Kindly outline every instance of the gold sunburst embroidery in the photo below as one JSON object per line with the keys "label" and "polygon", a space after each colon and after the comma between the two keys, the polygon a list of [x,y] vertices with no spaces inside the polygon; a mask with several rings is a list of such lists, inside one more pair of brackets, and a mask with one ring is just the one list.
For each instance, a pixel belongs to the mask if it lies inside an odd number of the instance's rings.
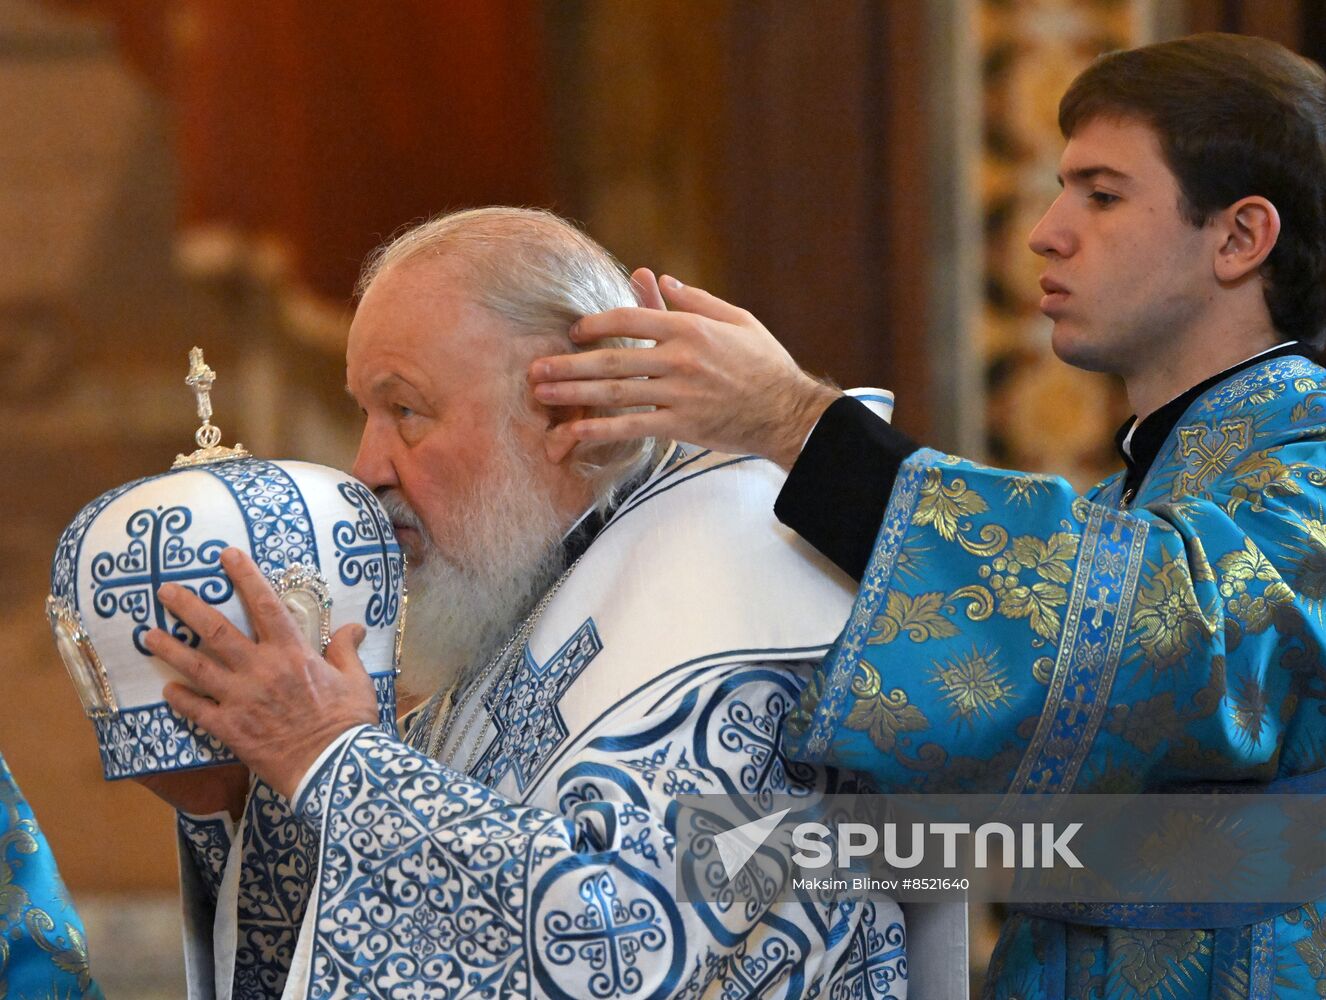
{"label": "gold sunburst embroidery", "polygon": [[933,661],[929,680],[940,687],[942,696],[952,709],[950,719],[959,718],[969,724],[978,713],[990,717],[998,707],[1009,704],[1014,688],[1005,671],[996,661],[997,655],[994,651],[983,653],[973,647],[970,653],[944,662]]}
{"label": "gold sunburst embroidery", "polygon": [[1254,746],[1259,744],[1268,708],[1266,691],[1253,677],[1241,677],[1231,698],[1231,713],[1234,724]]}

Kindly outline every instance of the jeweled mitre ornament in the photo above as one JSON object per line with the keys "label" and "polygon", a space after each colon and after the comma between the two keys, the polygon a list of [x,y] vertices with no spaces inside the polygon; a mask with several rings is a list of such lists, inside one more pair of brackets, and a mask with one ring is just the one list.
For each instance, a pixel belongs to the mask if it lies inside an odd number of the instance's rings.
{"label": "jeweled mitre ornament", "polygon": [[389,520],[368,488],[343,472],[310,463],[254,459],[242,446],[222,447],[220,429],[211,423],[210,393],[215,374],[195,347],[186,384],[194,391],[201,425],[195,435],[197,451],[177,457],[170,471],[113,488],[83,508],[62,534],[54,557],[47,609],[57,646],[97,734],[104,773],[108,779],[175,771],[235,761],[233,755],[212,736],[171,711],[161,695],[167,681],[184,679],[145,648],[142,637],[154,626],[197,648],[200,638],[159,603],[156,592],[167,581],[186,587],[251,635],[243,606],[218,559],[228,545],[246,550],[267,576],[315,650],[323,650],[338,627],[358,622],[368,631],[358,653],[375,684],[382,724],[394,730],[396,669],[405,614],[404,559]]}

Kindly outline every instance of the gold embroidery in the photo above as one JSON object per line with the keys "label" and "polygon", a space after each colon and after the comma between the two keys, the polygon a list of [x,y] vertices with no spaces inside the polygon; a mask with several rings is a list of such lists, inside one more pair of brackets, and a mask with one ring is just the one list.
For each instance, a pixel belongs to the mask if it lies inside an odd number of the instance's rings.
{"label": "gold embroidery", "polygon": [[1240,679],[1238,686],[1231,699],[1232,703],[1231,713],[1234,724],[1245,734],[1253,745],[1259,744],[1263,726],[1268,708],[1265,689],[1253,678],[1245,677]]}
{"label": "gold embroidery", "polygon": [[1247,418],[1223,420],[1216,426],[1201,425],[1182,427],[1177,430],[1180,456],[1188,466],[1176,476],[1170,494],[1175,498],[1201,493],[1208,484],[1225,472],[1234,459],[1248,447],[1252,432],[1251,421]]}
{"label": "gold embroidery", "polygon": [[898,590],[889,591],[885,611],[874,619],[870,636],[866,640],[868,644],[885,644],[893,641],[903,630],[913,642],[924,642],[936,637],[952,637],[959,631],[944,615],[944,595],[942,591],[922,594],[912,597]]}
{"label": "gold embroidery", "polygon": [[57,934],[55,921],[43,910],[33,909],[26,915],[25,926],[32,940],[44,951],[51,955],[53,964],[59,969],[77,978],[79,989],[85,991],[91,983],[88,953],[84,937],[77,927],[67,921],[64,925],[64,935]]}
{"label": "gold embroidery", "polygon": [[960,519],[987,511],[989,506],[976,492],[968,488],[964,480],[955,478],[951,485],[945,484],[941,471],[937,469],[929,469],[926,474],[913,518],[913,524],[920,526],[931,525],[947,541],[955,541],[960,527]]}
{"label": "gold embroidery", "polygon": [[1252,511],[1259,512],[1265,509],[1265,500],[1279,496],[1296,495],[1302,494],[1302,488],[1294,479],[1296,473],[1304,472],[1307,468],[1304,463],[1295,463],[1288,465],[1272,455],[1268,449],[1248,455],[1234,468],[1233,475],[1235,482],[1225,509],[1231,515],[1244,503],[1248,503]]}
{"label": "gold embroidery", "polygon": [[[1150,884],[1176,884],[1193,887],[1198,899],[1218,893],[1229,873],[1245,870],[1251,847],[1243,824],[1218,820],[1191,808],[1156,806],[1162,811],[1147,822],[1148,831],[1138,849],[1137,857],[1142,872]],[[1202,844],[1201,852],[1194,851],[1192,845],[1198,842]]]}
{"label": "gold embroidery", "polygon": [[1050,477],[1032,474],[1026,474],[1009,477],[1004,483],[1008,502],[1012,504],[1025,504],[1029,506],[1033,500],[1049,492]]}
{"label": "gold embroidery", "polygon": [[1317,517],[1303,519],[1295,526],[1301,531],[1302,539],[1289,542],[1285,545],[1286,550],[1296,556],[1288,568],[1287,575],[1293,580],[1294,592],[1307,602],[1317,605],[1315,610],[1320,618],[1322,611],[1322,603],[1326,598],[1326,518],[1319,509]]}
{"label": "gold embroidery", "polygon": [[1177,988],[1190,980],[1201,971],[1203,958],[1210,952],[1209,933],[1201,930],[1170,930],[1118,929],[1110,937],[1112,949],[1116,954],[1115,966],[1122,977],[1137,994],[1165,996],[1182,995]]}
{"label": "gold embroidery", "polygon": [[920,731],[930,728],[930,722],[920,710],[911,704],[907,693],[899,688],[884,692],[879,673],[867,662],[863,660],[857,663],[858,674],[853,678],[851,690],[857,699],[844,723],[847,728],[867,731],[872,742],[884,753],[892,753],[896,745],[898,733]]}
{"label": "gold embroidery", "polygon": [[950,601],[966,600],[970,602],[965,613],[967,618],[972,621],[983,621],[989,618],[994,610],[994,600],[989,591],[978,585],[970,585],[953,592],[950,596]]}
{"label": "gold embroidery", "polygon": [[1196,601],[1187,563],[1177,557],[1165,558],[1159,568],[1148,562],[1149,573],[1144,584],[1139,588],[1131,624],[1141,652],[1152,672],[1159,672],[1182,662],[1192,650],[1194,642],[1201,636],[1210,637],[1214,628],[1206,622]]}
{"label": "gold embroidery", "polygon": [[1165,692],[1148,699],[1130,704],[1126,703],[1114,706],[1107,728],[1108,732],[1119,737],[1145,754],[1151,755],[1162,742],[1179,737],[1183,733],[1184,721],[1176,710],[1173,692]]}
{"label": "gold embroidery", "polygon": [[894,565],[894,570],[898,577],[904,577],[914,580],[920,580],[924,572],[926,564],[925,554],[931,551],[930,547],[911,544],[905,544],[899,548],[897,558]]}
{"label": "gold embroidery", "polygon": [[801,737],[810,726],[820,699],[823,666],[815,670],[807,684],[801,691],[798,701],[798,706],[789,713],[786,719],[785,727],[788,735],[795,738]]}
{"label": "gold embroidery", "polygon": [[[1217,565],[1221,572],[1220,594],[1227,599],[1225,605],[1227,613],[1238,621],[1245,631],[1254,634],[1262,632],[1272,624],[1275,607],[1293,602],[1294,594],[1281,579],[1278,570],[1250,539],[1245,539],[1242,549],[1228,553],[1219,560]],[[1248,593],[1249,582],[1269,583],[1258,596]]]}
{"label": "gold embroidery", "polygon": [[918,502],[911,521],[916,526],[932,526],[945,541],[956,542],[968,553],[979,556],[989,556],[1005,547],[1008,539],[1007,531],[996,524],[983,525],[978,534],[979,542],[963,534],[971,530],[971,523],[962,519],[988,511],[988,504],[979,494],[967,487],[965,480],[955,477],[951,484],[945,483],[941,469],[933,468],[927,470],[919,491]]}
{"label": "gold embroidery", "polygon": [[971,722],[974,715],[981,713],[990,717],[998,706],[1010,704],[1014,685],[1008,680],[1005,670],[996,663],[996,652],[980,653],[974,646],[970,653],[943,663],[936,661],[932,663],[930,680],[941,688],[942,694],[953,710],[950,719],[960,718],[965,722]]}
{"label": "gold embroidery", "polygon": [[1242,549],[1229,552],[1218,561],[1217,565],[1222,575],[1220,590],[1222,596],[1228,597],[1246,591],[1248,582],[1254,580],[1267,582],[1280,580],[1276,569],[1250,538],[1245,538]]}
{"label": "gold embroidery", "polygon": [[1296,923],[1305,918],[1311,928],[1311,933],[1306,937],[1295,942],[1294,947],[1313,979],[1320,984],[1326,984],[1326,920],[1322,919],[1316,904],[1311,904],[1298,911],[1290,917],[1290,923]]}

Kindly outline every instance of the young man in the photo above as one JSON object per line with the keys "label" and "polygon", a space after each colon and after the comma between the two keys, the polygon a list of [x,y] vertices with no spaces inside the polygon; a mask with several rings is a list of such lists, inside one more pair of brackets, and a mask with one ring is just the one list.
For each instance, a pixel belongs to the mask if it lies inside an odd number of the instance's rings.
{"label": "young man", "polygon": [[[1326,78],[1319,67],[1265,40],[1209,34],[1102,57],[1074,82],[1060,104],[1062,192],[1029,237],[1044,262],[1042,311],[1054,321],[1053,348],[1070,365],[1121,375],[1136,413],[1117,437],[1125,469],[1081,497],[1062,479],[994,470],[921,447],[804,374],[751,315],[665,277],[662,292],[677,312],[611,312],[579,322],[572,338],[583,344],[610,334],[657,340],[657,348],[630,356],[610,350],[534,362],[535,397],[549,404],[656,405],[657,410],[559,425],[552,442],[652,433],[770,456],[792,471],[775,507],[779,517],[863,583],[846,629],[789,717],[784,746],[795,759],[861,768],[887,789],[1035,792],[1157,790],[1176,783],[1252,783],[1273,791],[1315,789],[1326,767],[1326,626],[1326,375],[1310,349],[1326,318]],[[1014,911],[992,962],[988,991],[996,997],[1319,996],[1326,987],[1326,903],[1302,900],[1291,907],[1082,906]]]}

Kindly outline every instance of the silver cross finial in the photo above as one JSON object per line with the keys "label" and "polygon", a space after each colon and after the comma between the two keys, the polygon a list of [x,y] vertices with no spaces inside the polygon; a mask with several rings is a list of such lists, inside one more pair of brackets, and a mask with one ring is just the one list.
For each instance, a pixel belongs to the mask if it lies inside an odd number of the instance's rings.
{"label": "silver cross finial", "polygon": [[238,442],[234,448],[220,447],[221,429],[210,422],[213,411],[210,395],[216,376],[215,371],[205,363],[202,349],[196,346],[189,351],[190,368],[185,383],[195,394],[197,415],[202,422],[194,436],[199,449],[189,455],[178,455],[173,467],[189,466],[248,456],[248,452]]}
{"label": "silver cross finial", "polygon": [[202,349],[196,346],[189,351],[190,369],[185,381],[195,394],[197,407],[197,415],[202,423],[195,435],[196,443],[202,448],[214,447],[220,440],[220,429],[209,424],[213,412],[210,397],[211,388],[215,380],[215,371],[204,362]]}

